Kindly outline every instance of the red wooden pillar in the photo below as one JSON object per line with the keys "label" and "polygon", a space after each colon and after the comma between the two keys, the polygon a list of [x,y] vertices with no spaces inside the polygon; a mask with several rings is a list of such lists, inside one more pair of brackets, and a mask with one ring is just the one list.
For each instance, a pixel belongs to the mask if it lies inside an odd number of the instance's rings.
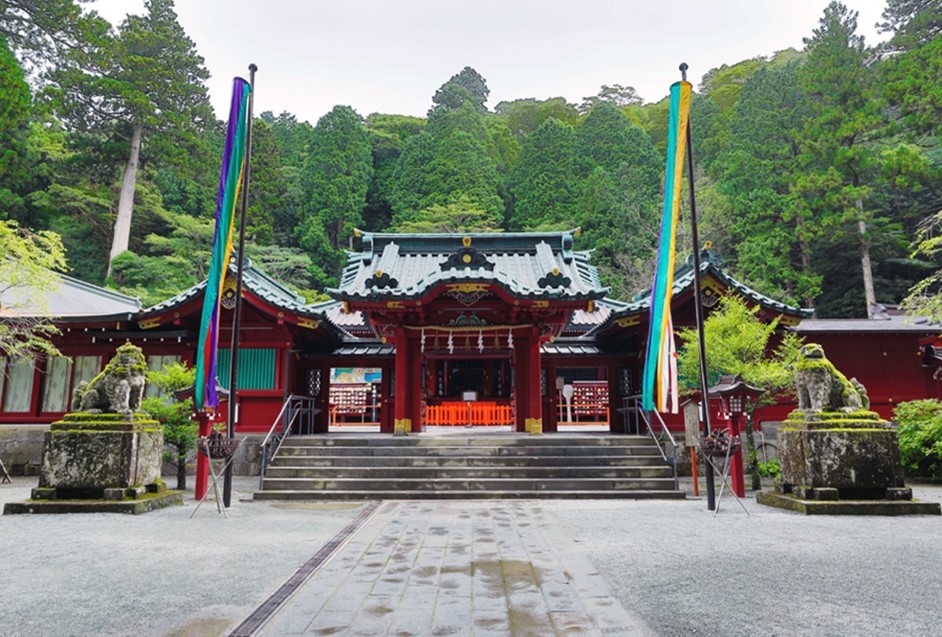
{"label": "red wooden pillar", "polygon": [[395,339],[395,392],[394,415],[394,434],[401,435],[409,432],[412,428],[412,423],[409,411],[410,401],[410,361],[411,355],[408,345],[405,328],[397,328]]}
{"label": "red wooden pillar", "polygon": [[[741,498],[745,498],[744,469],[742,451],[742,446],[740,445],[736,452],[731,455],[730,476],[732,489],[736,495]],[[728,422],[728,429],[730,438],[739,436],[741,432],[741,420],[744,415],[737,413],[732,413]]]}
{"label": "red wooden pillar", "polygon": [[[203,453],[197,452],[197,459],[194,492],[194,498],[198,501],[204,497],[208,488],[209,460]],[[198,422],[198,437],[204,437],[209,436],[212,427],[211,420],[211,414],[204,411],[200,411],[195,415]]]}
{"label": "red wooden pillar", "polygon": [[528,371],[527,382],[527,394],[528,414],[526,430],[532,434],[543,434],[542,414],[541,367],[540,334],[538,328],[531,328],[526,345],[525,351]]}
{"label": "red wooden pillar", "polygon": [[527,424],[529,416],[528,390],[529,386],[528,347],[529,337],[523,334],[518,331],[515,336],[515,340],[512,360],[516,416],[515,431],[520,432],[528,431]]}
{"label": "red wooden pillar", "polygon": [[407,339],[409,354],[409,384],[410,390],[409,403],[409,416],[411,424],[406,431],[421,432],[423,428],[422,415],[422,405],[424,380],[422,376],[422,354],[419,350],[419,343],[414,339]]}

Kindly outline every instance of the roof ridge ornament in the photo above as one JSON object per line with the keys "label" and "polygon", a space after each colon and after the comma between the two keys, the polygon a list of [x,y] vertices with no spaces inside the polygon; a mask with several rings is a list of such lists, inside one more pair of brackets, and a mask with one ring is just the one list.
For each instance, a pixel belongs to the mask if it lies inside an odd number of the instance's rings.
{"label": "roof ridge ornament", "polygon": [[392,277],[387,273],[377,269],[374,273],[373,276],[367,279],[364,284],[368,288],[372,288],[374,287],[378,289],[387,288],[394,288],[398,287],[398,280]]}
{"label": "roof ridge ornament", "polygon": [[450,269],[479,269],[494,270],[494,264],[481,252],[472,246],[472,239],[469,235],[462,238],[462,247],[455,252],[449,255],[439,266],[442,271]]}
{"label": "roof ridge ornament", "polygon": [[572,282],[569,277],[562,275],[558,267],[554,267],[552,271],[548,273],[536,282],[541,287],[568,287]]}

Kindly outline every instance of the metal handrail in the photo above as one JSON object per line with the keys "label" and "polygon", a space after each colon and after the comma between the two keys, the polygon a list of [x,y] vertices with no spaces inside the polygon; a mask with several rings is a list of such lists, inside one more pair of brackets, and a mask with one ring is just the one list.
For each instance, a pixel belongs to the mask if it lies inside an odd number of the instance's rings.
{"label": "metal handrail", "polygon": [[[636,413],[645,424],[649,434],[656,445],[662,457],[672,468],[675,490],[679,489],[679,483],[677,467],[678,443],[666,425],[659,412],[644,410],[640,405],[640,395],[625,397],[629,402],[628,411]],[[651,421],[651,413],[656,418],[661,430],[660,434],[655,434]],[[670,456],[663,448],[661,438],[666,437],[670,445]]]}
{"label": "metal handrail", "polygon": [[[260,447],[261,453],[260,482],[260,489],[265,477],[268,465],[279,451],[286,438],[290,435],[295,421],[300,418],[307,421],[307,427],[298,427],[301,433],[309,429],[313,430],[314,398],[307,396],[289,395],[282,406]],[[279,423],[282,425],[280,433],[276,433]]]}

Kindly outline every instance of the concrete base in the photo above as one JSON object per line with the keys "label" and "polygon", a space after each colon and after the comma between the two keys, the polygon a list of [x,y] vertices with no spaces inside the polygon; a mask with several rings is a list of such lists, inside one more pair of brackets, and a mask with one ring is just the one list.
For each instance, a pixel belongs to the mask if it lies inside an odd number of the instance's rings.
{"label": "concrete base", "polygon": [[[74,491],[76,497],[103,497],[102,490],[154,484],[160,482],[163,445],[163,431],[158,422],[142,412],[137,412],[130,417],[114,414],[69,413],[60,421],[53,423],[45,434],[39,488],[55,488],[60,492]],[[85,496],[84,491],[99,491]]]}
{"label": "concrete base", "polygon": [[808,515],[851,515],[890,516],[913,515],[942,515],[942,506],[938,503],[907,500],[815,500],[801,499],[795,495],[764,491],[756,493],[756,501],[761,504],[777,508],[789,510]]}
{"label": "concrete base", "polygon": [[78,513],[107,513],[142,514],[155,510],[184,504],[181,492],[169,491],[164,493],[148,495],[140,499],[116,501],[110,500],[31,500],[21,503],[6,503],[2,514],[55,514]]}

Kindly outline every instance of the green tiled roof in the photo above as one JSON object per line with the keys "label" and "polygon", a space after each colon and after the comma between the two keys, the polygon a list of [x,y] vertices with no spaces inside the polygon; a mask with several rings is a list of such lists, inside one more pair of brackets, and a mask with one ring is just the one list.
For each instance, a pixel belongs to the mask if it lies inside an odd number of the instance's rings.
{"label": "green tiled roof", "polygon": [[[280,308],[301,316],[323,318],[323,304],[308,305],[303,297],[295,293],[253,265],[250,260],[246,259],[247,266],[243,273],[243,287],[254,295]],[[170,309],[187,303],[196,297],[201,296],[206,286],[206,279],[194,286],[165,301],[145,309],[137,318],[141,319],[160,314]],[[229,263],[229,273],[235,275],[239,268],[233,263]]]}
{"label": "green tiled roof", "polygon": [[[450,283],[486,283],[500,285],[517,298],[586,300],[603,298],[608,290],[601,285],[596,268],[590,264],[589,252],[573,250],[573,231],[538,233],[432,234],[417,235],[382,233],[362,233],[362,251],[348,253],[348,261],[339,288],[326,290],[332,295],[342,300],[399,300],[419,298],[438,285]],[[470,246],[464,247],[463,238],[470,238]]]}
{"label": "green tiled roof", "polygon": [[[813,314],[813,310],[789,305],[771,298],[738,281],[721,268],[721,260],[707,251],[702,251],[700,261],[700,269],[701,277],[708,273],[740,296],[754,303],[781,313],[808,319]],[[649,312],[651,290],[649,289],[634,297],[630,303],[614,302],[622,306],[614,309],[600,329],[606,327],[616,320],[626,317]],[[675,272],[672,292],[675,297],[694,286],[694,270],[691,257]]]}

